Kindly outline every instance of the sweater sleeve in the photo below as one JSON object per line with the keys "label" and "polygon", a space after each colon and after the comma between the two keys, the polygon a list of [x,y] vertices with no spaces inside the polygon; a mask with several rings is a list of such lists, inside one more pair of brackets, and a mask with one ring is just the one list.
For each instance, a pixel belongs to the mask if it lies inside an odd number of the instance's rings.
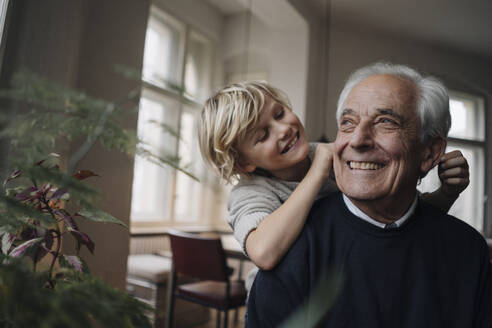
{"label": "sweater sleeve", "polygon": [[292,301],[288,288],[284,285],[282,280],[272,271],[260,271],[255,280],[248,299],[247,310],[246,327],[250,328],[271,327],[276,327],[283,322],[295,311],[295,307]]}
{"label": "sweater sleeve", "polygon": [[276,195],[268,185],[256,182],[254,183],[241,183],[233,187],[230,194],[227,205],[228,209],[227,221],[233,230],[235,237],[242,247],[245,254],[245,243],[247,235],[258,226],[262,220],[281,206],[282,202]]}
{"label": "sweater sleeve", "polygon": [[492,304],[492,264],[490,260],[490,251],[484,240],[482,243],[482,266],[479,289],[480,291],[478,295],[476,310],[477,310],[475,317],[477,321],[477,327],[490,328],[492,327],[492,310],[491,312]]}
{"label": "sweater sleeve", "polygon": [[309,295],[311,287],[310,270],[312,267],[310,260],[310,253],[307,233],[302,232],[300,236],[292,246],[286,255],[278,265],[272,270],[267,271],[259,270],[252,287],[248,299],[247,310],[246,327],[250,328],[261,327],[277,327],[283,324],[288,324],[289,327],[301,327],[306,326],[309,318],[308,314],[307,307],[302,306]]}

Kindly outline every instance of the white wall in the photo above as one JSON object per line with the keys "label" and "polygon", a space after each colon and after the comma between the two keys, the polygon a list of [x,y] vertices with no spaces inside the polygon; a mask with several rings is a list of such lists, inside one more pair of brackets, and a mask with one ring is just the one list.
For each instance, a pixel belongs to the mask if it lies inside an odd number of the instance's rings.
{"label": "white wall", "polygon": [[[97,1],[91,0],[85,2],[87,10],[85,17],[83,33],[79,47],[76,87],[85,91],[92,96],[110,100],[124,99],[129,92],[141,84],[137,81],[128,80],[113,71],[113,65],[118,64],[137,69],[141,69],[146,26],[149,7],[149,1],[118,0]],[[107,151],[97,144],[80,163],[77,169],[89,169],[100,175],[101,179],[88,179],[87,182],[97,188],[101,195],[100,208],[118,218],[127,224],[129,223],[131,192],[133,177],[133,159],[116,151]],[[96,245],[94,257],[83,248],[82,255],[87,262],[92,272],[114,286],[125,289],[127,256],[129,248],[129,231],[119,226],[78,220],[81,229],[91,237]],[[136,129],[137,117],[133,115],[125,118],[123,123],[126,128]],[[56,20],[58,16],[44,16],[46,20]],[[75,152],[79,145],[73,144],[70,152]],[[72,243],[68,242],[63,247],[69,249]]]}
{"label": "white wall", "polygon": [[[240,79],[257,78],[264,78],[277,87],[286,92],[292,103],[294,111],[304,123],[305,119],[308,64],[308,52],[309,32],[308,25],[302,16],[289,12],[291,18],[296,20],[290,25],[281,25],[282,21],[270,23],[253,13],[248,24],[248,14],[242,13],[227,16],[225,24],[224,47],[224,64],[226,77],[235,77]],[[283,5],[291,6],[287,2]],[[245,30],[249,25],[249,31]]]}

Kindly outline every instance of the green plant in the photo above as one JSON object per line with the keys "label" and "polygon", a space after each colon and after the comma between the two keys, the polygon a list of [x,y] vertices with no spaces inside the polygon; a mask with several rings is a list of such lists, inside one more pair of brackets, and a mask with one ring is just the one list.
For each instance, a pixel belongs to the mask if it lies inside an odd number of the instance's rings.
{"label": "green plant", "polygon": [[[1,240],[0,275],[0,327],[86,327],[98,322],[105,327],[149,327],[150,323],[144,314],[150,308],[125,293],[112,288],[91,276],[86,264],[79,253],[84,246],[93,254],[96,245],[87,234],[79,229],[78,220],[87,220],[127,226],[119,220],[96,207],[97,191],[87,185],[84,180],[98,175],[90,171],[76,171],[77,164],[97,142],[108,150],[117,150],[132,155],[138,154],[157,164],[170,166],[194,177],[181,166],[178,158],[168,155],[155,155],[149,147],[138,140],[134,132],[122,127],[122,117],[128,113],[135,113],[139,96],[138,88],[119,101],[108,101],[92,97],[82,92],[59,85],[25,70],[15,75],[11,89],[0,91],[0,96],[19,106],[15,116],[0,116],[4,128],[0,136],[10,141],[10,165],[14,168],[3,184],[3,192],[0,196],[0,236]],[[72,236],[76,246],[74,254],[64,254],[61,247],[67,236]],[[69,145],[80,145],[71,155],[67,157]],[[55,150],[65,155],[54,154]]]}

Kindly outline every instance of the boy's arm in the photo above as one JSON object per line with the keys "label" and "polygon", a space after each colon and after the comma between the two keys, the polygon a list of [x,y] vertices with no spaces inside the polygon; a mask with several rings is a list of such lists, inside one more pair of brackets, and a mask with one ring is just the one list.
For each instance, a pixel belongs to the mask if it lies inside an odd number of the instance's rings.
{"label": "boy's arm", "polygon": [[438,173],[442,184],[440,188],[431,193],[426,193],[421,196],[426,201],[436,206],[445,212],[448,212],[451,207],[459,196],[462,191],[469,185],[469,174],[468,163],[459,150],[455,150],[444,155],[439,164]]}
{"label": "boy's arm", "polygon": [[292,193],[285,203],[269,215],[258,225],[256,229],[251,231],[246,238],[246,250],[249,257],[258,267],[264,270],[270,270],[276,265],[288,250],[298,236],[303,226],[314,201],[324,182],[328,179],[332,167],[333,149],[333,144],[319,144],[316,149],[314,159],[308,172],[304,178]]}

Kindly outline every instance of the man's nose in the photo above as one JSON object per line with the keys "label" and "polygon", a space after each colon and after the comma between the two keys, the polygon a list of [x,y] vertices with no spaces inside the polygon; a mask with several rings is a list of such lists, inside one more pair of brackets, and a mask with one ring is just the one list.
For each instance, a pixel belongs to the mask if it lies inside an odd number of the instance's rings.
{"label": "man's nose", "polygon": [[358,149],[369,148],[374,145],[374,132],[369,122],[365,122],[359,124],[355,129],[350,139],[350,146]]}

